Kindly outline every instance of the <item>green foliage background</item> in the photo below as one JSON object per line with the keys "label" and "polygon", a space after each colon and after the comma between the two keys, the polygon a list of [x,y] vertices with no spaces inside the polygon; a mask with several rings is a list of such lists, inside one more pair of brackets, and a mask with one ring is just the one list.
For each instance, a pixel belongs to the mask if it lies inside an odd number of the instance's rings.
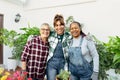
{"label": "green foliage background", "polygon": [[94,41],[95,41],[97,50],[99,54],[99,58],[100,62],[99,65],[100,63],[99,69],[100,67],[99,72],[99,80],[108,80],[107,76],[109,75],[107,73],[106,75],[106,71],[110,69],[115,69],[116,71],[116,73],[120,73],[120,38],[118,36],[112,37],[110,37],[108,42],[107,43],[100,41],[94,36],[93,35]]}

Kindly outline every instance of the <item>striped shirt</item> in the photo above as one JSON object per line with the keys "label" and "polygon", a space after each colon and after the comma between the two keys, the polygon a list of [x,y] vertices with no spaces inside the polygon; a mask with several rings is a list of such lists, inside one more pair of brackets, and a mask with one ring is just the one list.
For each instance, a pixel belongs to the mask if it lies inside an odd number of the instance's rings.
{"label": "striped shirt", "polygon": [[33,39],[29,40],[26,44],[23,51],[21,58],[21,61],[25,61],[26,63],[26,70],[28,73],[28,77],[31,78],[35,78],[40,79],[44,78],[46,65],[47,58],[49,49],[49,43],[45,43],[41,40],[40,36],[37,36],[33,37]]}

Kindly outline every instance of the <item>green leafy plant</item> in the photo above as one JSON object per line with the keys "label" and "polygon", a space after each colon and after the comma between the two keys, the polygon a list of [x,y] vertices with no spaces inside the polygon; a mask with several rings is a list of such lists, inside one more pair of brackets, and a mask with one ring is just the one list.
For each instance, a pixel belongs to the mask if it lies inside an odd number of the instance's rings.
{"label": "green leafy plant", "polygon": [[120,37],[116,36],[114,37],[108,37],[110,38],[108,42],[107,44],[106,42],[107,51],[112,54],[110,55],[113,55],[112,66],[112,68],[116,69],[116,72],[120,73]]}
{"label": "green leafy plant", "polygon": [[13,57],[19,60],[21,57],[22,52],[25,45],[29,36],[32,35],[39,35],[40,33],[39,32],[39,28],[37,27],[29,27],[25,28],[20,28],[20,30],[21,30],[25,33],[19,33],[19,36],[15,39],[14,44],[13,51],[12,49]]}
{"label": "green leafy plant", "polygon": [[[66,20],[66,24],[69,25],[70,23],[74,21],[74,20],[73,16],[69,16]],[[68,26],[68,27],[69,27],[70,26]]]}
{"label": "green leafy plant", "polygon": [[[107,75],[105,71],[111,68],[110,67],[110,66],[112,62],[112,57],[111,56],[113,55],[109,55],[111,54],[107,52],[105,45],[105,43],[100,41],[94,36],[93,37],[93,38],[95,42],[96,46],[99,56],[99,80],[107,80]],[[109,61],[108,62],[108,60],[109,60]]]}
{"label": "green leafy plant", "polygon": [[39,35],[40,33],[39,32],[39,28],[37,27],[23,27],[25,28],[21,28],[19,29],[23,31],[23,33],[17,33],[16,31],[12,30],[8,31],[10,30],[4,29],[0,29],[0,34],[1,32],[0,39],[0,44],[4,44],[10,47],[13,47],[12,54],[13,55],[9,58],[16,59],[18,59],[18,61],[21,57],[22,52],[25,45],[27,41],[27,39],[29,36],[30,35]]}
{"label": "green leafy plant", "polygon": [[110,37],[109,41],[106,43],[100,41],[94,36],[93,35],[94,41],[95,41],[97,50],[99,54],[99,58],[100,62],[99,65],[100,63],[99,69],[100,67],[99,72],[99,80],[102,80],[100,79],[104,80],[108,80],[107,76],[108,76],[106,73],[107,70],[111,69],[115,69],[116,71],[116,72],[120,73],[120,38],[118,36],[114,37]]}
{"label": "green leafy plant", "polygon": [[59,74],[57,75],[57,79],[60,80],[69,80],[70,72],[69,71],[61,70]]}
{"label": "green leafy plant", "polygon": [[13,47],[14,45],[14,41],[16,36],[18,35],[16,31],[12,30],[2,29],[0,29],[0,44],[4,44],[10,47]]}

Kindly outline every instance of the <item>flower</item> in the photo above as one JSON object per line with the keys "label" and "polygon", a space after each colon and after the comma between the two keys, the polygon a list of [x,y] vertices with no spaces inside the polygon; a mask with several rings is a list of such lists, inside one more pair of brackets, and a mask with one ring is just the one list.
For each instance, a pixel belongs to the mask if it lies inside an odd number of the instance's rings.
{"label": "flower", "polygon": [[26,80],[27,72],[20,73],[22,72],[20,71],[15,71],[11,76],[7,76],[9,77],[5,80]]}
{"label": "flower", "polygon": [[[2,68],[0,71],[1,72],[0,75],[1,75],[0,80],[7,80],[7,78],[10,74],[11,73],[2,71]],[[4,72],[4,73],[3,74],[3,72]]]}
{"label": "flower", "polygon": [[8,71],[3,70],[5,69],[0,68],[0,80],[32,80],[32,78],[30,78],[26,79],[27,73],[27,72],[23,71],[25,72],[19,71],[15,71],[12,73]]}
{"label": "flower", "polygon": [[28,78],[28,80],[32,80],[32,78]]}
{"label": "flower", "polygon": [[8,76],[7,75],[3,75],[5,76],[2,76],[0,80],[6,80]]}
{"label": "flower", "polygon": [[2,74],[4,70],[4,68],[0,67],[0,74]]}
{"label": "flower", "polygon": [[11,75],[7,72],[4,72],[4,68],[0,67],[0,80],[6,80],[8,76],[9,75]]}

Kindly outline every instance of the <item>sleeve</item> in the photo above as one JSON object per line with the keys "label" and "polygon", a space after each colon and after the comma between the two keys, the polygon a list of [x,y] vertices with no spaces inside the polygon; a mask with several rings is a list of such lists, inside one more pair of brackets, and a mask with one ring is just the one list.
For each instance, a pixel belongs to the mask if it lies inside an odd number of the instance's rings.
{"label": "sleeve", "polygon": [[28,58],[31,52],[31,49],[32,39],[28,41],[27,41],[26,45],[24,47],[21,57],[21,61],[27,61]]}
{"label": "sleeve", "polygon": [[95,72],[99,72],[99,55],[96,48],[95,43],[91,40],[87,40],[88,42],[87,41],[89,51],[91,56],[92,56],[93,62],[93,71]]}

